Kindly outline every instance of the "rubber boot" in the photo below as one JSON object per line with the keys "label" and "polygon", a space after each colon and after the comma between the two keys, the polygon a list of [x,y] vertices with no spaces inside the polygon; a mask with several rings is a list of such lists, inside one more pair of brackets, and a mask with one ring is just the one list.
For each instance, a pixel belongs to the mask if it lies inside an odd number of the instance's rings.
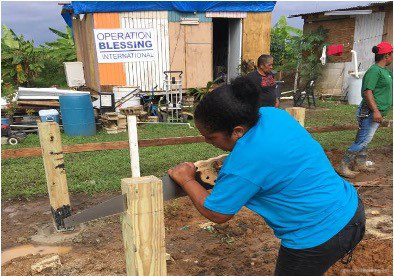
{"label": "rubber boot", "polygon": [[341,162],[338,171],[337,169],[338,174],[344,177],[349,178],[355,178],[356,176],[359,172],[352,171],[350,168],[355,159],[356,153],[350,152],[351,151],[346,151],[343,158]]}
{"label": "rubber boot", "polygon": [[355,158],[355,162],[354,169],[355,171],[364,172],[375,172],[376,170],[377,169],[371,166],[367,166],[366,161],[367,163],[367,151],[368,150],[364,149],[358,153]]}

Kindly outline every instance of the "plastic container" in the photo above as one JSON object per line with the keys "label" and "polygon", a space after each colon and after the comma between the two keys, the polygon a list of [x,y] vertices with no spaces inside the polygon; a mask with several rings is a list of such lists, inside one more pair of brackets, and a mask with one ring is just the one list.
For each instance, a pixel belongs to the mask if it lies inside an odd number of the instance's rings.
{"label": "plastic container", "polygon": [[60,121],[59,116],[59,112],[55,109],[50,109],[48,110],[40,110],[39,113],[40,118],[41,122],[55,122],[59,124]]}
{"label": "plastic container", "polygon": [[348,81],[349,81],[348,99],[348,103],[351,105],[358,105],[361,103],[362,99],[361,89],[362,87],[362,78],[366,72],[362,71],[364,72],[358,72],[359,78],[357,78],[354,74],[350,74]]}
{"label": "plastic container", "polygon": [[1,118],[1,124],[4,125],[9,125],[10,123],[10,119],[8,118]]}
{"label": "plastic container", "polygon": [[63,127],[65,134],[72,136],[92,136],[96,134],[96,128],[93,107],[90,95],[86,94],[69,94],[65,95],[59,95],[60,108],[62,119]]}

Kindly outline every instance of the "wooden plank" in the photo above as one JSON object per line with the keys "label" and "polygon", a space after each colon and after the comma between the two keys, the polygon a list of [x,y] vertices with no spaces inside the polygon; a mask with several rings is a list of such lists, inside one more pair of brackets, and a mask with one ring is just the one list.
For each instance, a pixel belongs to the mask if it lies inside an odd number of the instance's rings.
{"label": "wooden plank", "polygon": [[59,107],[60,105],[58,101],[24,101],[18,100],[17,103],[19,105],[27,105],[42,106]]}
{"label": "wooden plank", "polygon": [[[104,150],[120,150],[129,148],[129,144],[128,141],[118,141],[114,142],[90,143],[69,145],[63,146],[63,153],[71,153],[86,152]],[[138,146],[141,147],[162,146],[183,144],[198,143],[206,142],[204,136],[186,136],[184,137],[158,138],[159,139],[142,139],[138,141]],[[41,148],[23,148],[21,149],[7,149],[1,151],[3,160],[5,159],[25,157],[34,157],[41,156]],[[311,133],[318,133],[351,130],[357,130],[359,125],[337,125],[339,126],[315,127],[306,127],[306,130]],[[388,121],[384,121],[379,127],[392,127],[392,120]]]}
{"label": "wooden plank", "polygon": [[[129,148],[129,141],[118,141],[116,142],[88,143],[82,144],[67,145],[63,147],[63,153],[71,153],[86,152],[104,150],[118,150],[125,149]],[[184,144],[197,143],[201,143],[205,141],[204,136],[187,136],[183,137],[162,138],[154,139],[143,139],[138,141],[138,146],[141,147],[159,146],[172,145]],[[34,157],[41,156],[41,148],[25,148],[23,149],[10,149],[2,150],[2,160],[6,159],[24,157]]]}
{"label": "wooden plank", "polygon": [[130,178],[122,179],[121,183],[122,189],[122,193],[127,195],[127,211],[121,215],[121,219],[123,239],[126,258],[126,272],[128,276],[141,275],[155,275],[162,276],[167,275],[166,263],[165,240],[164,215],[163,200],[163,185],[161,180],[153,176],[145,176],[147,177]]}
{"label": "wooden plank", "polygon": [[80,25],[80,21],[77,19],[72,19],[72,27],[74,42],[76,50],[77,60],[82,62],[83,61],[82,44],[81,46],[82,40],[81,42]]}
{"label": "wooden plank", "polygon": [[71,215],[71,209],[66,176],[60,132],[60,128],[58,124],[53,122],[49,123],[48,122],[42,123],[38,122],[39,135],[47,183],[50,204],[55,226],[59,230],[65,229],[63,219],[66,217]]}
{"label": "wooden plank", "polygon": [[266,12],[263,13],[259,12],[248,12],[246,17],[243,21],[243,33],[242,52],[242,56],[243,60],[251,60],[256,63],[258,57],[262,54],[270,54],[270,44],[271,22],[272,12]]}

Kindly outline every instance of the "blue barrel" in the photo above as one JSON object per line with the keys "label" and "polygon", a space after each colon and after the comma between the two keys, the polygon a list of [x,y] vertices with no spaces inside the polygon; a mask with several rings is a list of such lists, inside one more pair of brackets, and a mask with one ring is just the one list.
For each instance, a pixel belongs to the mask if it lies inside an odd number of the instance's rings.
{"label": "blue barrel", "polygon": [[88,94],[68,94],[59,96],[60,107],[62,119],[63,127],[65,134],[72,136],[91,136],[96,134],[96,128],[93,107],[90,95]]}
{"label": "blue barrel", "polygon": [[11,119],[7,118],[2,117],[1,120],[1,124],[4,125],[9,125],[10,124],[10,120]]}

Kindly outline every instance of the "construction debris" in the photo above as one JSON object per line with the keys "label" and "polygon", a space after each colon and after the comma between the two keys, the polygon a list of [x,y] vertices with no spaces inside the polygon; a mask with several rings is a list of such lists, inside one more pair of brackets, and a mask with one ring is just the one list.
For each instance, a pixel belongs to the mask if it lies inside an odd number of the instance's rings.
{"label": "construction debris", "polygon": [[104,113],[101,117],[101,119],[103,126],[107,133],[112,134],[114,134],[122,132],[126,132],[127,123],[126,116],[118,113],[116,112],[106,112],[108,113]]}
{"label": "construction debris", "polygon": [[49,268],[56,269],[54,268],[59,268],[61,265],[60,259],[58,255],[56,255],[49,258],[47,258],[31,266],[31,269],[33,273],[41,273],[44,269]]}

